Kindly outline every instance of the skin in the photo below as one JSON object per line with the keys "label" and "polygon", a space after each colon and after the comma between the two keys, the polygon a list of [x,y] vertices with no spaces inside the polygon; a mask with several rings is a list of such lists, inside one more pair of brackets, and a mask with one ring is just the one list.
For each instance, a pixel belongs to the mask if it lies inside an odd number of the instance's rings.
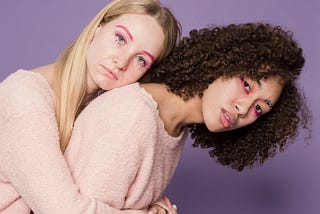
{"label": "skin", "polygon": [[210,85],[208,89],[203,93],[202,104],[203,120],[210,131],[215,132],[219,132],[237,129],[252,123],[262,115],[268,113],[279,98],[282,92],[283,86],[280,82],[279,77],[268,77],[267,79],[263,79],[259,81],[255,81],[248,78],[242,78],[234,77],[230,79],[226,79],[220,78]]}
{"label": "skin", "polygon": [[179,135],[182,128],[190,124],[199,123],[205,123],[209,130],[213,132],[219,132],[237,129],[252,123],[262,115],[268,113],[271,109],[270,107],[276,103],[280,96],[283,87],[278,76],[260,80],[259,82],[246,78],[235,77],[226,79],[220,78],[211,83],[204,92],[202,97],[197,96],[192,98],[187,101],[183,101],[183,99],[172,93],[168,92],[165,86],[160,84],[143,84],[141,85],[146,91],[150,93],[158,104],[159,113],[162,120],[167,131],[170,135],[175,137]]}
{"label": "skin", "polygon": [[151,16],[143,14],[124,14],[108,23],[101,25],[96,32],[93,40],[89,47],[87,54],[88,80],[88,94],[99,89],[109,90],[118,87],[135,82],[148,70],[155,60],[160,54],[163,48],[164,34],[161,28],[155,19]]}
{"label": "skin", "polygon": [[[153,207],[149,209],[147,214],[167,214],[167,211],[165,210],[161,207],[157,205],[153,206]],[[164,196],[163,199],[165,203],[168,207],[169,209],[169,213],[172,214],[178,214],[176,205],[172,205],[170,201],[167,197]]]}

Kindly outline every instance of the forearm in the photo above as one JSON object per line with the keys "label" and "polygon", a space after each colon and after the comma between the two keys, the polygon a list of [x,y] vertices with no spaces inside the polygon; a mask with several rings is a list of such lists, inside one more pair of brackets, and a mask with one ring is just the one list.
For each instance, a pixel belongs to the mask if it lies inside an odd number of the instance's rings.
{"label": "forearm", "polygon": [[[106,214],[111,213],[118,214],[141,214],[147,212],[140,210],[124,211],[115,209],[110,206],[95,199],[82,194],[79,187],[75,184],[70,172],[67,164],[59,148],[58,137],[54,124],[47,120],[47,115],[29,115],[24,117],[12,118],[3,128],[0,138],[0,163],[1,161],[0,171],[22,197],[26,205],[32,209],[35,214],[40,213],[53,214],[88,213],[102,213]],[[43,122],[26,125],[36,119]]]}

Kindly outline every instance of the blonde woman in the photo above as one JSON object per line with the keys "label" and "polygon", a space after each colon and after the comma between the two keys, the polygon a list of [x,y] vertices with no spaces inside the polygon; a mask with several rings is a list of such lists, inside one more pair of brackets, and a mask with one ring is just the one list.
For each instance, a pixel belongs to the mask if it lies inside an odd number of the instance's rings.
{"label": "blonde woman", "polygon": [[121,211],[113,208],[108,204],[83,194],[80,186],[75,183],[71,175],[63,154],[68,145],[75,120],[84,107],[95,97],[100,90],[108,90],[134,82],[144,75],[151,66],[165,58],[174,47],[180,35],[180,25],[170,11],[164,7],[156,0],[115,0],[102,9],[80,35],[61,55],[56,62],[29,71],[19,70],[8,77],[0,84],[0,163],[0,213],[30,213],[30,208],[35,213],[57,214],[68,213],[146,213],[147,210],[131,210]]}

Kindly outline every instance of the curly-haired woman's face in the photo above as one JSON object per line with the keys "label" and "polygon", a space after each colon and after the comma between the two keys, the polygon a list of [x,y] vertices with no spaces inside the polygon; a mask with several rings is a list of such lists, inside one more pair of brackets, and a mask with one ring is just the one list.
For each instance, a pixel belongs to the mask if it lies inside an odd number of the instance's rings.
{"label": "curly-haired woman's face", "polygon": [[227,78],[220,78],[213,82],[204,92],[202,99],[202,112],[204,121],[208,129],[213,132],[219,132],[236,129],[250,124],[257,120],[260,116],[269,112],[280,97],[283,87],[278,76],[272,76],[258,81],[243,77],[245,78],[236,77],[225,79]]}

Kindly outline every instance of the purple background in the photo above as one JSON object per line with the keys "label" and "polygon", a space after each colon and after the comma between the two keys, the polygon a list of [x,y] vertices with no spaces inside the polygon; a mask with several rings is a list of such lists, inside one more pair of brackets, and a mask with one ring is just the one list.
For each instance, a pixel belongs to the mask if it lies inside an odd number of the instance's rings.
{"label": "purple background", "polygon": [[[191,148],[191,142],[187,145],[175,175],[166,193],[173,202],[177,204],[180,214],[209,214],[213,213],[224,214],[315,214],[320,213],[320,148],[318,143],[319,133],[314,132],[312,140],[307,144],[302,135],[282,153],[270,160],[261,168],[256,168],[239,173],[219,165],[207,155],[207,151]],[[0,81],[19,68],[29,69],[34,67],[53,62],[62,49],[75,38],[97,12],[109,1],[87,0],[57,0],[53,1],[33,0],[1,0],[0,11],[0,24],[1,28],[0,43]],[[314,123],[313,128],[316,132],[320,128],[319,117],[320,102],[317,94],[319,89],[317,85],[320,75],[318,71],[319,67],[317,60],[320,55],[320,14],[320,1],[315,0],[172,0],[162,0],[163,4],[171,8],[183,26],[183,34],[187,35],[192,28],[200,28],[213,24],[224,24],[254,21],[265,21],[285,26],[294,32],[296,38],[303,47],[306,59],[305,72],[300,79],[300,83],[304,89],[314,116]]]}

